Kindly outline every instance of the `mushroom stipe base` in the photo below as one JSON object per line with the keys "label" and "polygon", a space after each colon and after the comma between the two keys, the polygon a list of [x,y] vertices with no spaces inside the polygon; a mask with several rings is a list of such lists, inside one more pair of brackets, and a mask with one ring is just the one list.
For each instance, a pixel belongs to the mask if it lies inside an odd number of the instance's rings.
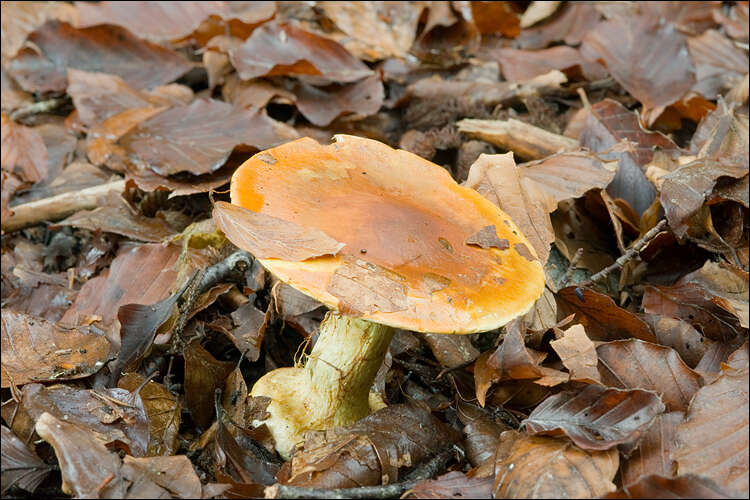
{"label": "mushroom stipe base", "polygon": [[256,382],[251,391],[252,397],[267,396],[272,400],[267,409],[271,416],[255,424],[265,423],[275,439],[277,451],[284,459],[288,459],[294,446],[303,441],[305,432],[311,430],[323,430],[331,427],[349,425],[366,416],[379,407],[374,400],[371,405],[369,390],[380,367],[394,333],[392,327],[335,313],[330,311],[320,326],[319,336],[304,367],[281,368],[268,373]]}

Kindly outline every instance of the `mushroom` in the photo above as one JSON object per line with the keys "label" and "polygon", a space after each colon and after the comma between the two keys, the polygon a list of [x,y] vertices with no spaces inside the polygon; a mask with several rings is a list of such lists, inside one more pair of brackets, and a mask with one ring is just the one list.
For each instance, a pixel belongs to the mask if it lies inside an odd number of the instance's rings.
{"label": "mushroom", "polygon": [[528,311],[544,289],[544,273],[533,246],[505,213],[474,190],[458,185],[443,168],[406,151],[396,150],[377,141],[348,135],[336,135],[334,144],[322,145],[307,137],[258,153],[241,165],[231,179],[231,204],[217,201],[213,217],[232,243],[254,254],[265,268],[282,281],[324,303],[331,309],[321,324],[318,337],[305,365],[275,369],[256,381],[250,395],[270,397],[268,426],[281,456],[288,459],[294,447],[303,440],[303,432],[351,424],[384,405],[368,393],[396,328],[432,333],[463,334],[492,330]]}

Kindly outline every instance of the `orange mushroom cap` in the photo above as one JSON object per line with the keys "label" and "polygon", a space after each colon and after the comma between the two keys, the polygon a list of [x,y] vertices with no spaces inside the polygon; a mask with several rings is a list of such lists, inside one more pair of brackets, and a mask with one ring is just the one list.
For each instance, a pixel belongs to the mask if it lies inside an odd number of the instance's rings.
{"label": "orange mushroom cap", "polygon": [[[544,272],[531,244],[506,214],[475,191],[458,185],[445,169],[409,152],[394,149],[378,141],[347,135],[336,135],[334,144],[322,145],[310,138],[299,139],[254,155],[234,173],[231,183],[231,203],[251,212],[218,202],[215,211],[216,222],[234,244],[257,255],[263,265],[280,279],[343,314],[409,330],[442,333],[470,333],[491,330],[528,311],[544,289]],[[277,227],[284,241],[267,242],[258,234],[270,228]]]}

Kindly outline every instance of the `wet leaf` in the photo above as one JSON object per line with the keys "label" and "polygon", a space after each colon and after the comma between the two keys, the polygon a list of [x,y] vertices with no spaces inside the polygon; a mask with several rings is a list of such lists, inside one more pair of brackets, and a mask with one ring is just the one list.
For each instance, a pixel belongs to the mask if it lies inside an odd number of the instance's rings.
{"label": "wet leaf", "polygon": [[499,422],[490,415],[488,411],[469,404],[460,404],[458,408],[458,416],[465,425],[463,429],[465,437],[464,445],[468,460],[475,467],[479,466],[489,459],[493,457],[502,432],[508,430],[509,426]]}
{"label": "wet leaf", "polygon": [[677,449],[676,434],[677,427],[684,419],[684,411],[659,414],[651,426],[641,439],[637,449],[631,455],[622,462],[620,472],[623,485],[632,485],[648,475],[658,475],[666,477],[673,477],[676,473],[677,465],[671,458],[672,453]]}
{"label": "wet leaf", "polygon": [[602,383],[607,386],[628,389],[640,388],[656,392],[662,399],[668,411],[685,411],[692,397],[702,384],[701,377],[687,366],[674,349],[635,339],[610,342],[598,346],[597,351],[599,358],[599,369]]}
{"label": "wet leaf", "polygon": [[658,395],[653,392],[636,389],[627,390],[609,389],[597,384],[591,384],[579,392],[562,392],[548,398],[539,405],[534,410],[522,424],[530,433],[554,436],[567,436],[578,446],[585,450],[609,450],[621,444],[634,443],[643,436],[656,416],[665,410]]}
{"label": "wet leaf", "polygon": [[64,91],[67,86],[67,70],[71,68],[92,72],[99,72],[118,75],[135,88],[151,88],[173,81],[190,69],[191,65],[188,61],[163,47],[136,38],[128,31],[120,27],[103,25],[87,28],[77,29],[64,22],[50,21],[31,33],[28,39],[38,49],[24,48],[10,62],[8,70],[22,87],[30,92]]}
{"label": "wet leaf", "polygon": [[[687,411],[685,420],[677,429],[678,448],[671,457],[678,463],[678,475],[695,474],[710,478],[732,495],[748,496],[748,367],[739,369],[731,368],[725,369],[720,377],[712,383],[703,387],[696,393]],[[739,349],[748,349],[747,344]]]}
{"label": "wet leaf", "polygon": [[2,492],[3,496],[10,488],[15,486],[32,494],[43,481],[51,471],[51,467],[44,462],[31,450],[9,429],[3,424],[2,429],[1,451],[2,463]]}
{"label": "wet leaf", "polygon": [[88,327],[64,328],[57,324],[35,317],[3,308],[2,313],[2,387],[18,386],[31,382],[76,379],[89,376],[100,370],[108,359],[111,344],[103,335],[95,333]]}
{"label": "wet leaf", "polygon": [[391,405],[372,414],[352,426],[308,434],[303,449],[293,455],[291,465],[291,477],[288,484],[300,486],[335,488],[394,483],[398,481],[398,472],[400,467],[416,465],[459,439],[459,433],[441,423],[426,410],[420,407],[401,405]]}
{"label": "wet leaf", "polygon": [[594,382],[600,382],[597,367],[598,361],[597,352],[594,344],[588,337],[582,325],[574,325],[563,332],[563,337],[550,342],[550,346],[555,350],[562,362],[569,371],[571,380],[578,380],[591,383]]}
{"label": "wet leaf", "polygon": [[355,58],[336,42],[303,30],[290,24],[280,24],[271,20],[260,27],[238,48],[230,51],[230,59],[241,78],[246,80],[262,76],[284,75],[305,77],[312,82],[320,83],[339,82],[352,82],[371,75],[372,71],[360,61]]}
{"label": "wet leaf", "polygon": [[558,307],[564,317],[575,312],[576,320],[583,325],[589,338],[593,340],[611,340],[635,338],[651,342],[656,340],[648,325],[634,314],[616,305],[611,298],[588,288],[567,287],[557,292]]}
{"label": "wet leaf", "polygon": [[499,498],[597,498],[604,494],[616,490],[612,481],[619,465],[618,452],[614,448],[607,451],[585,451],[566,440],[536,436],[526,436],[516,431],[506,431],[501,437],[496,456],[493,496]]}

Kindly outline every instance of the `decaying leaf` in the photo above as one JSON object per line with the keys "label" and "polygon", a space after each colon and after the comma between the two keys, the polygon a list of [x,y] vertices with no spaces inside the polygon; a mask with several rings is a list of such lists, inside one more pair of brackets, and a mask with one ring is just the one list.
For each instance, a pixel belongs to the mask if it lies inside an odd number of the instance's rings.
{"label": "decaying leaf", "polygon": [[597,384],[590,384],[578,393],[566,391],[550,397],[537,406],[522,425],[533,434],[556,436],[566,435],[578,446],[585,450],[605,450],[612,449],[621,444],[636,442],[647,430],[656,416],[665,410],[658,395],[653,392],[637,389],[625,390],[609,389]]}
{"label": "decaying leaf", "polygon": [[639,481],[630,484],[614,492],[607,494],[601,498],[614,499],[679,498],[689,499],[693,498],[719,499],[731,497],[723,488],[707,477],[693,474],[688,474],[675,477],[666,477],[656,474],[643,476]]}
{"label": "decaying leaf", "polygon": [[18,178],[26,182],[33,183],[40,181],[46,176],[48,168],[48,152],[43,140],[36,130],[16,123],[9,119],[4,112],[1,117],[2,121],[0,127],[1,132],[2,152],[1,163],[3,172],[11,173]]}
{"label": "decaying leaf", "polygon": [[492,498],[492,478],[472,478],[461,472],[453,471],[432,479],[421,482],[405,493],[401,498],[411,498],[434,499],[465,497],[479,499],[488,499]]}
{"label": "decaying leaf", "polygon": [[30,382],[63,380],[83,378],[93,374],[100,370],[109,357],[110,343],[105,336],[96,333],[86,326],[66,328],[46,320],[3,308],[2,313],[2,387],[19,386]]}
{"label": "decaying leaf", "polygon": [[676,433],[677,427],[684,419],[684,412],[671,412],[657,415],[652,425],[643,436],[635,451],[621,463],[620,473],[623,485],[632,485],[648,475],[660,475],[668,478],[676,475],[676,464],[671,457],[672,453],[677,449]]}
{"label": "decaying leaf", "polygon": [[617,449],[605,451],[584,451],[568,441],[554,438],[537,436],[526,436],[516,431],[505,431],[502,436],[496,453],[494,498],[597,498],[604,494],[615,490],[613,480],[619,464]]}
{"label": "decaying leaf", "polygon": [[234,367],[234,363],[216,360],[209,352],[204,349],[198,341],[193,341],[184,349],[185,367],[185,406],[190,410],[192,418],[196,425],[203,429],[208,428],[214,414],[214,390],[224,387],[225,380]]}
{"label": "decaying leaf", "polygon": [[0,454],[2,458],[1,466],[2,490],[3,496],[12,487],[17,487],[33,494],[36,489],[46,478],[51,471],[51,467],[44,462],[31,450],[9,429],[3,424]]}

